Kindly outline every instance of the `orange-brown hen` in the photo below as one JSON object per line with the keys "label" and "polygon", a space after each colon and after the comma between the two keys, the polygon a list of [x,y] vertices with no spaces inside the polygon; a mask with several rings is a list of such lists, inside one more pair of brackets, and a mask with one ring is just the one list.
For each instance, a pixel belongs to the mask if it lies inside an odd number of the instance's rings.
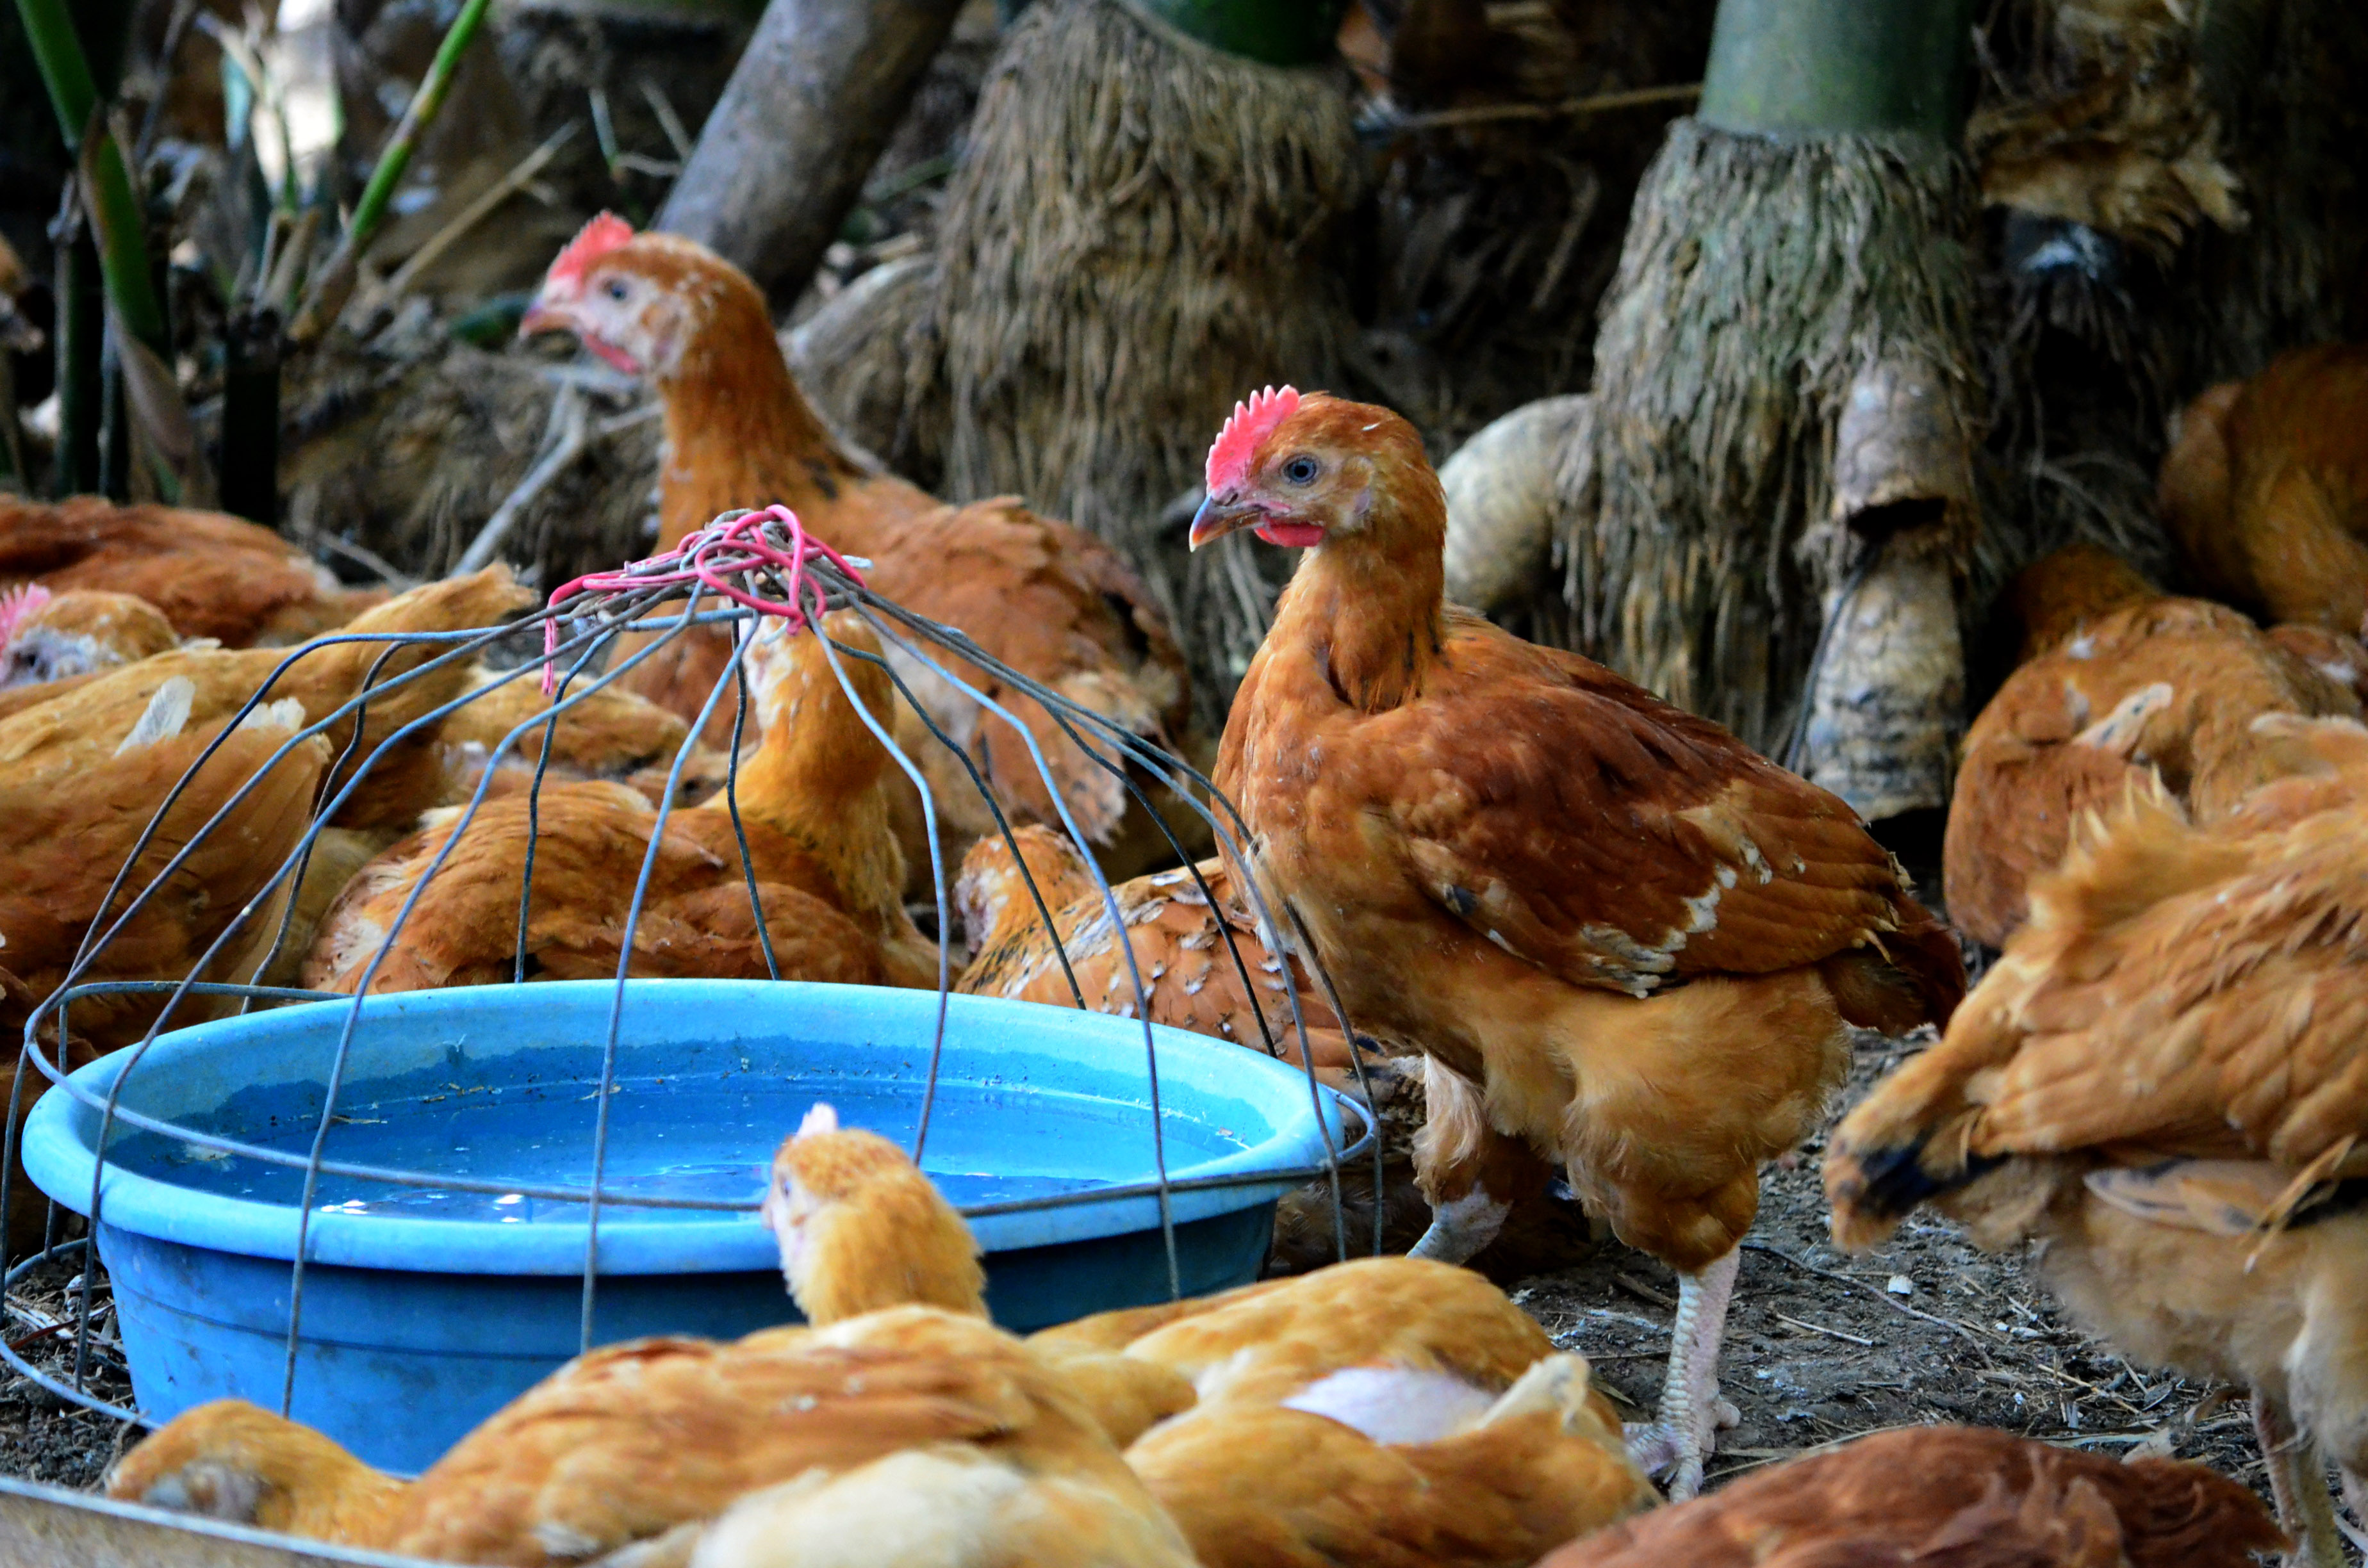
{"label": "orange-brown hen", "polygon": [[[1068,524],[1037,517],[1008,498],[947,506],[905,481],[859,464],[834,438],[797,388],[777,346],[761,292],[737,269],[694,243],[663,234],[640,234],[604,213],[552,265],[522,331],[570,330],[614,367],[648,378],[665,398],[666,454],[661,483],[661,545],[670,547],[727,509],[785,503],[821,540],[872,562],[870,585],[903,607],[966,632],[1002,663],[1144,736],[1191,748],[1185,664],[1146,592],[1110,548]],[[1089,840],[1111,849],[1112,863],[1130,872],[1166,852],[1165,840],[1112,773],[1086,757],[1037,703],[960,660],[949,666],[1010,710],[1042,748],[1062,797]],[[938,676],[898,653],[899,665],[939,724],[973,756],[1005,806],[1028,820],[1053,821],[1052,799],[1021,737]],[[722,672],[727,645],[718,634],[680,638],[635,671],[633,688],[691,718]],[[995,824],[961,763],[932,741],[920,753],[957,853]]]}
{"label": "orange-brown hen", "polygon": [[[1475,1087],[1464,1102],[1492,1127],[1565,1163],[1573,1187],[1617,1233],[1679,1270],[1681,1299],[1659,1434],[1679,1494],[1697,1488],[1714,1416],[1716,1351],[1742,1238],[1756,1214],[1759,1166],[1811,1133],[1847,1065],[1846,1021],[1897,1031],[1947,1017],[1964,984],[1955,940],[1910,898],[1899,869],[1841,801],[1761,759],[1718,726],[1679,711],[1585,658],[1524,642],[1442,599],[1443,494],[1414,428],[1390,410],[1283,389],[1239,408],[1212,449],[1195,545],[1241,528],[1306,553],[1235,702],[1215,774],[1254,835],[1256,874],[1334,974],[1355,1028],[1423,1049]],[[1474,1238],[1449,1234],[1429,1250],[1469,1256]]]}
{"label": "orange-brown hen", "polygon": [[[1031,1335],[1026,1345],[1069,1381],[1180,1528],[1204,1568],[1261,1568],[1335,1562],[1508,1568],[1650,1500],[1650,1487],[1626,1456],[1616,1420],[1579,1357],[1558,1355],[1538,1324],[1479,1276],[1433,1262],[1378,1257],[1183,1302],[1098,1315]],[[825,1131],[782,1146],[766,1208],[799,1302],[817,1324],[905,1300],[977,1312],[979,1277],[966,1256],[967,1228],[897,1147],[868,1133]]]}
{"label": "orange-brown hen", "polygon": [[187,1412],[127,1455],[109,1477],[111,1495],[317,1538],[451,1562],[545,1567],[619,1552],[611,1562],[740,1568],[1193,1568],[1190,1550],[1056,1365],[985,1321],[969,1232],[893,1143],[838,1125],[820,1105],[778,1154],[764,1206],[792,1293],[815,1326],[765,1331],[731,1343],[655,1337],[601,1348],[574,1361],[489,1418],[412,1483],[371,1471],[322,1435],[231,1400]]}
{"label": "orange-brown hen", "polygon": [[2152,1458],[2125,1462],[1979,1427],[1931,1426],[1874,1434],[1830,1451],[1770,1468],[1687,1505],[1641,1517],[1555,1551],[1538,1568],[2245,1568],[2281,1540],[2259,1500],[2243,1487],[2200,1464]]}
{"label": "orange-brown hen", "polygon": [[89,588],[134,596],[155,607],[183,638],[213,638],[233,648],[294,644],[334,629],[388,597],[382,590],[348,590],[297,547],[269,529],[228,515],[148,504],[120,506],[88,495],[50,505],[0,494],[0,589],[38,583],[56,592]]}
{"label": "orange-brown hen", "polygon": [[[2111,555],[2078,546],[2044,559],[2021,574],[2011,592],[2023,615],[2028,659],[2004,684],[1966,733],[1944,839],[1944,887],[1950,918],[1962,931],[1992,947],[2002,945],[2024,917],[2026,883],[2061,860],[2074,823],[2086,812],[2119,801],[2131,781],[2152,775],[2206,820],[2218,816],[2280,769],[2250,728],[2262,712],[2357,718],[2361,706],[2349,680],[2338,680],[2236,611],[2203,600],[2165,597]],[[2331,638],[2312,644],[2340,663]]]}
{"label": "orange-brown hen", "polygon": [[[842,687],[819,637],[768,620],[755,635],[746,657],[765,738],[741,768],[735,796],[749,858],[743,861],[730,798],[668,812],[632,948],[633,974],[762,978],[777,966],[781,978],[918,986],[937,983],[937,950],[914,927],[901,902],[905,863],[890,826],[889,759]],[[324,922],[303,975],[315,989],[391,991],[500,983],[517,975],[518,908],[532,823],[532,900],[525,942],[526,979],[582,979],[617,974],[631,905],[659,818],[650,801],[623,783],[547,780],[539,795],[507,794],[487,801],[461,831],[462,808],[445,808],[357,876]],[[879,646],[860,618],[842,610],[824,621],[859,699],[883,724],[894,698],[884,670],[857,656]],[[456,830],[461,842],[436,865]]]}
{"label": "orange-brown hen", "polygon": [[2319,758],[2318,769],[2271,784],[2219,825],[2199,825],[2151,781],[2076,844],[2060,869],[2031,884],[2031,915],[1936,1045],[1881,1083],[1832,1135],[1824,1169],[1837,1240],[1858,1248],[1881,1241],[1916,1205],[1931,1200],[1967,1222],[1976,1244],[1999,1250],[2036,1239],[2040,1271],[2078,1316],[2135,1359],[2248,1386],[2284,1517],[2328,1568],[2341,1561],[2324,1486],[2294,1452],[2292,1417],[2355,1477],[2368,1466],[2368,977],[2359,949],[2368,926],[2368,731],[2347,722],[2270,718],[2263,724]]}
{"label": "orange-brown hen", "polygon": [[2200,587],[2278,622],[2299,622],[2357,634],[2368,608],[2368,345],[2330,344],[2290,350],[2248,381],[2214,387],[2184,410],[2158,480],[2157,506]]}

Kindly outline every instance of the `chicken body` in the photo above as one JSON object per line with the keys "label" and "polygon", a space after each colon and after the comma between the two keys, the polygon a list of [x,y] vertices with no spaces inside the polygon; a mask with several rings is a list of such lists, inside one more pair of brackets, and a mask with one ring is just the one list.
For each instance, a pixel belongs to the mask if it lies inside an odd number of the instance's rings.
{"label": "chicken body", "polygon": [[[1308,1058],[1334,1087],[1356,1091],[1349,1039],[1302,969],[1271,951],[1221,857],[1112,885],[1125,933],[1125,948],[1082,858],[1065,838],[1051,828],[1031,824],[1015,831],[1018,856],[999,835],[983,838],[965,856],[955,892],[974,953],[956,988],[963,993],[1073,1006],[1072,974],[1090,1010],[1131,1017],[1137,1011],[1133,974],[1140,972],[1152,1021],[1264,1050],[1292,1061]],[[1290,998],[1295,989],[1314,1050],[1301,1051]],[[1019,868],[1023,860],[1059,936],[1057,947]]]}
{"label": "chicken body", "polygon": [[[949,507],[903,480],[860,466],[835,440],[797,388],[779,350],[761,294],[737,269],[689,241],[632,232],[604,214],[555,262],[523,330],[570,329],[612,365],[649,378],[666,399],[666,457],[661,483],[661,544],[668,549],[728,508],[787,504],[820,540],[871,561],[869,585],[907,609],[965,631],[996,659],[1143,736],[1191,748],[1186,666],[1146,592],[1110,548],[1068,524],[1037,517],[1008,497]],[[1121,874],[1167,853],[1166,841],[1112,774],[1085,756],[1036,702],[962,660],[947,666],[1008,710],[1042,748],[1062,800]],[[1053,821],[1052,796],[1020,735],[908,654],[890,652],[939,725],[972,756],[1006,808],[1027,820]],[[728,645],[717,635],[681,636],[634,672],[633,689],[691,717],[723,670]],[[919,753],[956,854],[995,824],[960,761],[932,742]],[[1206,834],[1179,811],[1174,824],[1189,840]]]}
{"label": "chicken body", "polygon": [[[627,782],[655,804],[662,794],[675,757],[689,741],[689,725],[677,714],[616,684],[544,695],[538,678],[479,671],[475,694],[438,726],[453,801],[470,799],[497,748],[513,731],[528,726],[498,761],[489,794],[497,798],[530,788],[546,744],[546,719],[553,704],[579,693],[583,699],[561,710],[544,780]],[[721,787],[728,772],[728,755],[699,745],[686,760],[675,795],[677,804],[695,804]],[[753,711],[746,729],[753,734],[757,726]]]}
{"label": "chicken body", "polygon": [[2368,609],[2368,345],[2328,344],[2290,350],[2248,381],[2211,389],[2186,410],[2158,480],[2158,506],[2201,585],[2273,621],[2305,623],[2356,634]]}
{"label": "chicken body", "polygon": [[1975,1427],[1935,1426],[1876,1433],[1833,1450],[1770,1468],[1682,1506],[1647,1514],[1564,1547],[1537,1568],[2245,1568],[2279,1540],[2264,1508],[2248,1490],[2201,1464],[2150,1458],[2129,1462]]}
{"label": "chicken body", "polygon": [[1944,839],[1944,888],[1952,920],[1988,946],[2001,946],[2024,917],[2026,883],[2061,860],[2075,822],[2088,811],[2117,802],[2132,781],[2154,774],[2206,821],[2220,815],[2278,769],[2250,726],[2262,712],[2357,718],[2361,705],[2349,682],[2334,679],[2236,611],[2206,601],[2159,597],[2126,569],[2111,597],[2082,599],[2078,585],[2101,578],[2089,551],[2066,551],[2040,562],[2018,578],[2017,596],[2028,608],[2026,647],[2039,650],[2007,680],[1967,733]]}
{"label": "chicken body", "polygon": [[[1718,726],[1685,714],[1585,659],[1523,642],[1442,600],[1443,497],[1414,431],[1389,410],[1285,391],[1240,410],[1211,455],[1210,498],[1193,527],[1195,544],[1244,526],[1274,543],[1310,547],[1235,701],[1214,777],[1247,820],[1269,900],[1288,909],[1337,981],[1356,1028],[1420,1048],[1473,1085],[1464,1102],[1492,1128],[1565,1164],[1573,1188],[1622,1236],[1679,1270],[1682,1301],[1662,1415],[1679,1492],[1697,1486],[1715,1406],[1715,1353],[1739,1242],[1757,1212],[1759,1167],[1810,1134],[1847,1064],[1845,1020],[1899,1031],[1948,1014],[1964,984],[1954,940],[1908,897],[1900,870],[1840,800],[1763,761]],[[1473,1239],[1450,1236],[1428,1250],[1468,1256]]]}
{"label": "chicken body", "polygon": [[232,648],[291,645],[336,628],[388,597],[381,591],[343,589],[327,571],[274,531],[227,515],[147,504],[119,506],[88,495],[49,505],[0,495],[0,589],[38,583],[55,592],[100,590],[137,597],[157,608],[182,638],[212,638]]}
{"label": "chicken body", "polygon": [[[743,1556],[707,1543],[700,1562],[867,1562],[929,1568],[947,1562],[1190,1564],[1181,1540],[1056,1371],[981,1319],[916,1306],[877,1312],[826,1328],[767,1330],[733,1343],[656,1337],[607,1346],[577,1358],[495,1415],[409,1484],[368,1469],[324,1437],[233,1400],[191,1410],[126,1457],[109,1479],[110,1494],[347,1544],[447,1562],[532,1568],[583,1561],[692,1528],[668,1543],[688,1553],[697,1527],[762,1487],[789,1483],[798,1528],[816,1535],[772,1541],[776,1553],[798,1544],[803,1555]],[[974,1551],[991,1530],[1038,1521],[1012,1495],[1044,1475],[1108,1501],[1129,1505],[1136,1536],[1166,1550],[1134,1559],[1076,1548],[1067,1555],[941,1555],[925,1540],[905,1554],[883,1522],[926,1520]],[[984,1465],[1004,1484],[979,1498],[973,1470]]]}
{"label": "chicken body", "polygon": [[695,1563],[713,1568],[876,1563],[881,1568],[1193,1568],[1186,1545],[1058,1366],[985,1321],[974,1240],[898,1147],[872,1133],[843,1129],[820,1105],[777,1153],[764,1207],[791,1291],[814,1326],[767,1330],[733,1343],[656,1337],[600,1348],[568,1364],[483,1424],[410,1484],[374,1472],[322,1436],[232,1400],[187,1412],[125,1457],[108,1479],[109,1494],[362,1546],[466,1563],[545,1565],[609,1557],[615,1566]]}
{"label": "chicken body", "polygon": [[[301,730],[353,699],[378,663],[381,684],[428,665],[442,646],[359,641],[301,653],[188,646],[97,675],[0,722],[0,936],[12,970],[40,995],[62,982],[110,885],[159,807],[218,734],[236,725],[176,800],[127,878],[108,924],[186,847],[188,857],[97,955],[84,979],[177,979],[187,975],[296,847],[317,809],[352,773],[324,778],[354,733],[350,716],[270,760]],[[416,589],[365,613],[356,626],[362,632],[445,631],[494,623],[522,598],[504,568]],[[431,736],[395,745],[361,775],[337,821],[367,835],[414,818],[444,787]],[[336,853],[316,854],[295,894],[283,882],[239,929],[201,978],[249,981],[272,957],[291,895],[300,914],[326,896],[322,876],[351,865]],[[362,750],[461,690],[466,670],[456,660],[370,700]],[[125,998],[76,1004],[72,1025],[103,1049],[135,1040],[157,1015],[153,1002]],[[209,1017],[209,1004],[190,999],[173,1015],[183,1023]],[[273,684],[242,722],[235,716],[268,680]],[[298,922],[290,931],[298,951],[310,937]]]}
{"label": "chicken body", "polygon": [[1993,1250],[2038,1239],[2040,1271],[2079,1318],[2136,1358],[2249,1385],[2283,1509],[2324,1564],[2340,1562],[2323,1485],[2298,1467],[2283,1425],[2293,1415],[2354,1476],[2368,1466],[2368,1221],[2355,1208],[2367,1182],[2368,986],[2356,950],[2368,914],[2368,837],[2359,808],[2368,783],[2368,732],[2351,722],[2264,722],[2321,756],[2320,773],[2271,784],[2218,826],[2198,826],[2157,787],[2147,785],[2032,888],[2032,915],[1933,1049],[1902,1065],[1833,1134],[1825,1166],[1837,1240],[1857,1248],[1880,1241],[1918,1203],[1936,1200]]}
{"label": "chicken body", "polygon": [[[632,974],[762,978],[769,971],[747,882],[752,866],[775,960],[783,978],[906,985],[936,983],[937,950],[915,929],[901,903],[905,866],[889,824],[888,758],[841,687],[817,636],[765,626],[748,653],[757,710],[768,717],[763,744],[742,767],[735,792],[750,858],[744,867],[729,799],[669,812],[633,942]],[[526,948],[529,978],[595,978],[617,973],[627,915],[658,818],[648,800],[622,783],[546,782],[539,798],[509,794],[484,803],[397,930],[397,918],[460,823],[461,808],[447,808],[360,873],[325,918],[304,971],[306,984],[324,990],[393,991],[505,982],[516,973],[518,907],[529,838],[535,857]],[[883,720],[894,699],[884,671],[849,653],[840,659],[865,706]],[[860,619],[841,611],[824,627],[852,652],[878,647]]]}
{"label": "chicken body", "polygon": [[[27,788],[72,778],[115,746],[169,686],[185,692],[171,704],[187,727],[201,727],[235,715],[260,689],[264,705],[287,704],[302,726],[320,722],[374,685],[362,719],[366,733],[353,767],[336,773],[332,793],[360,776],[335,819],[339,826],[357,829],[404,829],[444,795],[445,777],[434,733],[421,733],[385,748],[377,744],[466,690],[472,668],[442,643],[399,641],[404,634],[453,631],[493,626],[530,599],[501,566],[426,585],[367,610],[340,634],[359,638],[302,651],[186,647],[130,664],[0,719],[0,777]],[[355,716],[348,714],[322,733],[341,756],[353,741]],[[415,671],[421,673],[397,687],[390,683]],[[92,867],[103,881],[114,867]]]}
{"label": "chicken body", "polygon": [[[1489,1283],[1466,1270],[1418,1260],[1377,1257],[1187,1301],[1097,1315],[1030,1335],[1026,1346],[1061,1372],[1183,1531],[1204,1568],[1316,1563],[1526,1564],[1548,1547],[1641,1505],[1650,1488],[1626,1457],[1611,1406],[1591,1388],[1584,1358],[1557,1355],[1540,1326]],[[817,1324],[905,1301],[984,1314],[968,1230],[894,1143],[823,1120],[781,1147],[766,1208],[799,1302]]]}
{"label": "chicken body", "polygon": [[[998,833],[982,838],[967,852],[955,892],[974,954],[956,988],[968,993],[1073,1006],[1080,992],[1092,1011],[1134,1016],[1134,973],[1141,975],[1152,1020],[1302,1062],[1291,990],[1313,1043],[1314,1069],[1327,1084],[1373,1108],[1382,1148],[1380,1191],[1366,1160],[1343,1168],[1337,1200],[1331,1180],[1320,1177],[1279,1203],[1270,1267],[1294,1272],[1337,1260],[1339,1235],[1370,1236],[1378,1203],[1387,1244],[1400,1251],[1416,1239],[1429,1210],[1416,1179],[1415,1145],[1422,1129],[1426,1078],[1418,1057],[1388,1058],[1369,1040],[1355,1044],[1297,960],[1282,958],[1260,937],[1256,917],[1221,857],[1113,884],[1134,969],[1082,858],[1064,836],[1039,824],[1016,830],[1017,856]],[[1477,1260],[1495,1275],[1520,1265],[1539,1240],[1551,1241],[1565,1217],[1546,1193],[1553,1173],[1521,1144],[1506,1143],[1490,1169],[1473,1160],[1450,1172],[1443,1199],[1477,1202],[1522,1203],[1525,1221]],[[1057,949],[1035,900],[1039,895],[1061,937]]]}

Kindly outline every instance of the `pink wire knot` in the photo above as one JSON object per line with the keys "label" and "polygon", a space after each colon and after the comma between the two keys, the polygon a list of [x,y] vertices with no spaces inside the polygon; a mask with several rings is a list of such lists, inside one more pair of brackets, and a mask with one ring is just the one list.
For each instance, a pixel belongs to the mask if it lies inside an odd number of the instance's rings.
{"label": "pink wire knot", "polygon": [[[790,620],[793,633],[821,618],[825,604],[823,586],[805,574],[808,562],[825,560],[860,585],[863,576],[838,551],[807,533],[794,511],[777,503],[763,509],[720,517],[704,528],[687,536],[676,549],[616,570],[586,574],[560,586],[548,597],[551,608],[581,595],[617,596],[663,586],[697,584],[738,606]],[[541,681],[546,697],[554,691],[558,623],[554,616],[544,622],[545,665]],[[784,597],[775,599],[754,590],[762,568],[769,568],[784,585]]]}

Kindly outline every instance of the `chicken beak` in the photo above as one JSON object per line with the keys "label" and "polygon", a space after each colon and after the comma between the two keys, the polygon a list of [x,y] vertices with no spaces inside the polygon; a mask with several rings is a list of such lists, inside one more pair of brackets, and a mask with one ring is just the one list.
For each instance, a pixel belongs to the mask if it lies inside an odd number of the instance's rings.
{"label": "chicken beak", "polygon": [[520,321],[517,336],[522,341],[542,333],[553,331],[575,331],[576,323],[564,307],[547,304],[539,300],[526,312]]}
{"label": "chicken beak", "polygon": [[1256,508],[1243,505],[1237,500],[1211,494],[1205,498],[1193,517],[1188,538],[1189,549],[1197,551],[1211,542],[1257,521],[1261,515]]}

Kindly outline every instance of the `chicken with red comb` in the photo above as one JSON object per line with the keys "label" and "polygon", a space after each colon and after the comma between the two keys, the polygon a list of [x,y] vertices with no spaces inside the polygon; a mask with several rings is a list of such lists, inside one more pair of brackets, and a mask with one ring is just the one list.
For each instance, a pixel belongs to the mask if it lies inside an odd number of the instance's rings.
{"label": "chicken with red comb", "polygon": [[[1964,986],[1955,938],[1914,901],[1898,867],[1841,800],[1763,759],[1724,730],[1574,654],[1527,643],[1443,599],[1443,493],[1413,427],[1390,410],[1284,388],[1242,404],[1212,453],[1212,489],[1191,528],[1196,548],[1237,528],[1307,551],[1235,701],[1214,777],[1250,828],[1253,872],[1297,937],[1332,971],[1353,1028],[1426,1052],[1471,1092],[1432,1097],[1433,1110],[1482,1123],[1426,1141],[1434,1155],[1485,1147],[1484,1132],[1523,1140],[1566,1168],[1573,1189],[1622,1237],[1678,1270],[1681,1294],[1658,1425],[1637,1436],[1683,1495],[1698,1489],[1718,1409],[1715,1362],[1740,1242],[1757,1213],[1759,1167],[1814,1132],[1850,1059],[1845,1023],[1896,1033],[1949,1017]],[[1487,1204],[1439,1212],[1418,1252],[1456,1261],[1485,1244]]]}
{"label": "chicken with red comb", "polygon": [[[1190,756],[1195,748],[1184,662],[1145,588],[1107,546],[1071,525],[1037,517],[1007,496],[952,507],[856,458],[836,439],[799,390],[780,351],[762,292],[739,270],[690,240],[633,231],[620,219],[601,214],[553,262],[521,333],[566,329],[612,367],[645,378],[665,399],[666,453],[661,475],[661,549],[670,549],[726,509],[786,504],[817,539],[871,562],[869,585],[903,607],[968,633],[993,657],[1139,735]],[[1053,790],[1115,875],[1171,862],[1174,849],[1118,773],[1085,756],[1053,716],[1024,692],[959,659],[947,665],[1026,726],[983,715],[981,704],[893,645],[888,651],[940,730],[966,751],[1008,814],[1056,823]],[[732,644],[721,628],[681,634],[623,677],[622,684],[688,719],[695,715],[726,666]],[[914,750],[936,794],[949,865],[996,823],[962,760],[926,738]],[[1206,835],[1180,804],[1170,814],[1188,845]],[[722,742],[734,718],[725,700],[704,739]],[[927,869],[927,845],[907,839],[907,863]],[[1044,785],[1029,742],[1044,755],[1054,785]]]}

